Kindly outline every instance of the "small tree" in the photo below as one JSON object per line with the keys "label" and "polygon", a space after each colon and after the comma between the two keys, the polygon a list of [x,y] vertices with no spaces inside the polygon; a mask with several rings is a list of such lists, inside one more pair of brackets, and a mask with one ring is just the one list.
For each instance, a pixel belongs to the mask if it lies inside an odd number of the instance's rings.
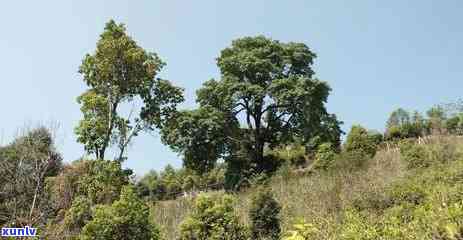
{"label": "small tree", "polygon": [[80,197],[75,198],[70,209],[66,213],[64,219],[64,228],[66,231],[62,233],[73,235],[78,235],[83,227],[91,220],[92,216],[92,204],[90,200],[82,196],[78,196]]}
{"label": "small tree", "polygon": [[97,206],[92,220],[86,224],[82,230],[81,239],[84,240],[123,240],[127,239],[138,240],[155,240],[160,239],[159,232],[155,225],[150,222],[149,208],[138,198],[133,188],[129,186],[125,186],[121,194],[120,199],[109,206],[107,205],[101,205]]}
{"label": "small tree", "polygon": [[426,113],[428,117],[428,126],[431,132],[431,134],[442,134],[444,129],[444,123],[447,117],[446,114],[445,110],[443,106],[437,105],[428,110]]}
{"label": "small tree", "polygon": [[263,188],[265,189],[261,189],[253,196],[249,212],[249,216],[251,223],[251,232],[253,239],[272,239],[276,240],[279,239],[281,231],[279,214],[281,209],[280,205],[274,198],[272,192],[267,188]]}
{"label": "small tree", "polygon": [[[183,101],[182,89],[173,86],[169,81],[155,78],[165,64],[156,54],[147,51],[141,47],[127,34],[125,26],[111,20],[106,25],[104,31],[101,35],[94,54],[87,54],[83,60],[79,70],[89,89],[77,98],[84,116],[75,130],[78,142],[83,143],[88,154],[95,154],[96,159],[105,159],[105,153],[112,143],[119,148],[119,152],[116,156],[116,160],[122,161],[127,147],[133,138],[143,131],[151,130],[155,127],[160,127],[166,118],[174,111],[177,104]],[[133,107],[125,117],[121,114],[120,109],[125,103]]]}
{"label": "small tree", "polygon": [[329,143],[324,143],[319,146],[315,156],[315,161],[313,164],[313,168],[318,169],[324,169],[324,170],[328,169],[336,158],[336,153],[333,149],[332,145]]}
{"label": "small tree", "polygon": [[129,177],[132,173],[131,170],[123,170],[120,162],[104,160],[88,160],[88,172],[78,180],[78,184],[79,194],[85,196],[92,201],[93,204],[111,204],[114,200],[118,199],[124,185],[129,184]]}
{"label": "small tree", "polygon": [[8,226],[39,225],[45,223],[47,219],[53,212],[50,208],[48,196],[44,190],[46,178],[54,176],[58,173],[62,165],[62,159],[59,153],[56,151],[54,142],[55,138],[56,128],[40,126],[34,129],[27,127],[21,130],[19,136],[11,143],[4,147],[0,147],[0,226]]}
{"label": "small tree", "polygon": [[188,218],[184,220],[180,227],[181,231],[180,240],[201,240],[205,239],[218,240],[242,240],[246,239],[245,228],[239,223],[238,218],[234,213],[233,204],[233,198],[227,195],[216,198],[208,196],[201,196],[197,199],[193,213]]}
{"label": "small tree", "polygon": [[347,137],[346,142],[344,146],[344,150],[348,152],[357,152],[365,154],[370,157],[372,157],[375,155],[377,148],[377,138],[366,129],[359,125],[353,125]]}

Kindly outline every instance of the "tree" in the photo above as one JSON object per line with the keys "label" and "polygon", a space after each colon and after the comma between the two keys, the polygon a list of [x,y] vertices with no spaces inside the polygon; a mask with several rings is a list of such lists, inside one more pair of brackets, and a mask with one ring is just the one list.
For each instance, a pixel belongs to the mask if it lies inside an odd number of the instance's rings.
{"label": "tree", "polygon": [[352,152],[361,153],[366,155],[370,157],[374,156],[376,152],[378,142],[377,141],[377,137],[366,129],[359,125],[354,125],[347,136],[346,141],[344,146],[344,150],[348,152]]}
{"label": "tree", "polygon": [[[101,35],[94,55],[86,54],[78,71],[82,76],[89,89],[78,98],[83,116],[75,130],[78,142],[84,144],[86,152],[95,155],[97,159],[104,159],[106,150],[111,145],[115,145],[120,149],[116,159],[122,161],[127,147],[133,138],[143,131],[148,131],[156,127],[161,127],[163,123],[175,109],[176,105],[183,101],[182,89],[173,86],[169,81],[155,78],[165,64],[155,53],[148,52],[142,48],[126,33],[126,27],[122,24],[117,24],[112,20],[107,23],[104,31]],[[131,108],[125,118],[120,109],[123,105]]]}
{"label": "tree", "polygon": [[387,129],[388,129],[395,126],[397,127],[410,122],[410,117],[409,113],[405,110],[401,108],[398,108],[398,109],[392,112],[387,122]]}
{"label": "tree", "polygon": [[183,221],[180,227],[180,240],[197,240],[201,239],[222,240],[242,240],[247,239],[246,236],[244,227],[239,223],[238,218],[234,213],[233,206],[233,198],[227,195],[220,197],[205,196],[203,195],[196,200],[194,209],[190,216]]}
{"label": "tree", "polygon": [[444,106],[437,105],[428,110],[426,113],[428,117],[428,126],[431,132],[431,134],[441,134],[443,130],[444,126],[444,122],[446,119],[446,113],[443,107]]}
{"label": "tree", "polygon": [[[299,137],[306,143],[316,136],[322,135],[325,129],[323,125],[336,125],[333,129],[338,129],[339,122],[334,115],[328,115],[325,106],[330,89],[327,83],[313,78],[314,73],[312,69],[313,59],[317,56],[303,43],[284,43],[260,36],[240,38],[232,42],[232,46],[223,50],[216,62],[221,72],[221,80],[208,80],[197,93],[197,101],[201,107],[209,107],[223,113],[225,117],[224,123],[231,131],[225,132],[226,138],[234,143],[240,143],[240,148],[247,152],[257,171],[265,171],[264,147],[272,147],[289,142],[295,137]],[[233,126],[237,121],[243,129],[237,131]],[[221,149],[233,149],[237,151],[236,146]]]}
{"label": "tree", "polygon": [[129,169],[122,169],[121,163],[117,161],[99,160],[88,160],[87,162],[88,166],[87,171],[84,175],[79,177],[78,184],[78,194],[90,199],[93,204],[109,204],[118,199],[123,187],[129,183],[129,178],[133,171]]}
{"label": "tree", "polygon": [[269,189],[265,188],[259,190],[252,198],[251,204],[249,212],[249,217],[251,224],[250,228],[253,239],[272,239],[276,240],[280,239],[280,235],[281,231],[279,214],[281,209],[280,205],[274,198],[272,193]]}
{"label": "tree", "polygon": [[459,114],[447,119],[445,122],[445,127],[448,133],[458,135],[462,135],[463,133],[463,113],[461,113]]}
{"label": "tree", "polygon": [[395,140],[409,138],[415,138],[421,136],[426,133],[425,128],[424,119],[416,110],[411,117],[409,113],[401,108],[400,108],[392,112],[387,123],[387,126],[385,134],[385,140]]}
{"label": "tree", "polygon": [[54,143],[54,135],[57,128],[51,127],[40,126],[36,128],[28,128],[23,129],[19,136],[10,144],[4,147],[0,147],[0,211],[0,225],[5,226],[17,226],[34,225],[39,226],[45,224],[46,220],[52,213],[48,203],[48,197],[44,190],[46,178],[54,176],[58,173],[62,165],[62,156],[56,151]]}
{"label": "tree", "polygon": [[206,173],[214,168],[217,160],[225,150],[227,140],[225,134],[227,131],[225,124],[225,115],[211,107],[202,107],[195,110],[185,111],[179,112],[162,130],[162,138],[163,142],[169,145],[173,150],[182,154],[184,159],[184,166],[195,171],[200,174]]}
{"label": "tree", "polygon": [[81,239],[86,240],[96,239],[101,240],[122,240],[126,239],[141,240],[155,240],[160,239],[159,232],[157,228],[150,220],[149,208],[137,197],[133,188],[129,186],[123,187],[123,189],[119,200],[115,201],[112,205],[101,205],[97,206],[92,219],[82,228]]}
{"label": "tree", "polygon": [[315,169],[321,169],[326,170],[332,166],[333,162],[336,158],[336,154],[331,144],[329,143],[324,143],[319,146],[317,152],[315,156],[315,160],[312,166]]}

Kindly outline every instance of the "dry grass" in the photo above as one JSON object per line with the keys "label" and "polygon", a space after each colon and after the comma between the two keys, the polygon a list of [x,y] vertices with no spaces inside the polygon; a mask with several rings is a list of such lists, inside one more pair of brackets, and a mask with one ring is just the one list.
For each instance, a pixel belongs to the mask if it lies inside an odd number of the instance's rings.
{"label": "dry grass", "polygon": [[[277,175],[271,181],[272,190],[276,198],[282,206],[281,218],[283,231],[286,231],[296,218],[303,218],[320,226],[321,236],[325,239],[332,239],[333,235],[338,229],[331,229],[340,224],[329,224],[340,221],[341,210],[352,204],[354,200],[363,198],[366,194],[375,194],[380,195],[384,194],[384,189],[393,182],[400,180],[407,175],[406,165],[402,160],[398,151],[385,149],[378,152],[363,169],[355,171],[342,171],[313,173],[307,176],[291,176]],[[172,201],[160,202],[153,209],[155,220],[161,227],[167,239],[175,239],[178,235],[179,225],[191,210],[193,201],[188,199],[180,199]],[[247,215],[250,204],[250,195],[254,192],[252,188],[247,191],[237,194],[236,211],[243,223],[248,223]],[[450,138],[435,138],[429,144],[434,145],[451,142],[454,146],[462,144],[462,138]]]}

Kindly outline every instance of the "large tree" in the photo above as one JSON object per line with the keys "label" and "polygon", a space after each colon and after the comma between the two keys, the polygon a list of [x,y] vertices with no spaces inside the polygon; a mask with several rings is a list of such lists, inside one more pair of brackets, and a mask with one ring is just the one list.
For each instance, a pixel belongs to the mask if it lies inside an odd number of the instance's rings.
{"label": "large tree", "polygon": [[[221,80],[210,80],[204,83],[203,87],[197,91],[197,101],[200,106],[198,112],[207,109],[208,115],[216,119],[220,116],[223,127],[219,128],[217,124],[211,124],[212,128],[204,128],[205,124],[198,124],[212,118],[205,114],[195,117],[189,113],[189,120],[184,118],[178,122],[188,120],[186,125],[201,126],[193,130],[199,134],[183,134],[191,142],[211,142],[206,138],[217,135],[220,140],[212,143],[223,143],[229,147],[215,148],[217,150],[228,150],[237,151],[236,145],[240,145],[240,152],[245,152],[251,160],[258,171],[264,170],[266,163],[264,156],[264,148],[272,147],[292,141],[296,138],[301,139],[304,143],[308,143],[317,137],[324,140],[338,142],[341,131],[336,116],[327,113],[325,106],[330,89],[327,83],[314,78],[314,72],[312,68],[313,61],[316,56],[304,43],[284,43],[259,36],[242,38],[233,41],[231,46],[223,50],[217,60],[221,75]],[[166,142],[175,148],[180,145],[185,153],[200,146]],[[182,135],[177,128],[171,128],[175,133],[171,132],[167,135]],[[208,154],[199,148],[201,154],[210,156],[219,154]],[[233,151],[221,155],[232,155]],[[199,132],[208,132],[204,134]]]}
{"label": "large tree", "polygon": [[[117,24],[111,20],[107,24],[97,44],[96,51],[92,54],[86,55],[79,70],[89,88],[85,93],[78,97],[83,117],[76,129],[78,141],[84,145],[87,152],[95,155],[97,159],[104,159],[106,151],[111,144],[118,147],[119,153],[115,158],[123,161],[125,151],[132,138],[144,130],[151,130],[155,127],[161,127],[165,119],[174,111],[177,104],[183,101],[182,89],[173,86],[169,81],[156,78],[156,76],[165,64],[155,53],[148,52],[141,47],[126,33],[126,27],[122,24]],[[126,116],[124,116],[121,107],[125,109]]]}

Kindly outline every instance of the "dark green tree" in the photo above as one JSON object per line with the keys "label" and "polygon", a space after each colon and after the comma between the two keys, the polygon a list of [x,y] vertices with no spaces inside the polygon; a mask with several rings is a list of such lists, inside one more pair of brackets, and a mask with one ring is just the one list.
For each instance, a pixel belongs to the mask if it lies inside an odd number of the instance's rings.
{"label": "dark green tree", "polygon": [[[221,80],[211,80],[206,82],[201,89],[197,91],[197,101],[201,108],[208,108],[221,113],[221,117],[214,117],[221,122],[211,126],[221,126],[225,129],[213,144],[226,144],[226,146],[213,148],[212,154],[199,150],[192,150],[194,154],[216,157],[220,156],[225,159],[239,159],[231,155],[240,152],[252,161],[250,165],[258,172],[265,171],[268,164],[264,155],[264,149],[268,146],[272,148],[279,145],[293,141],[296,137],[307,143],[317,136],[338,141],[340,133],[339,122],[335,116],[327,113],[325,106],[330,89],[327,83],[313,78],[314,73],[312,69],[313,59],[317,56],[303,43],[284,43],[260,36],[243,38],[233,41],[231,46],[223,50],[216,62],[221,72]],[[191,143],[195,138],[190,134],[187,138]],[[189,152],[190,145],[185,149],[184,144],[182,152]],[[210,115],[219,116],[218,112]],[[214,132],[220,128],[213,127]],[[202,159],[197,157],[192,159]]]}
{"label": "dark green tree", "polygon": [[169,145],[173,150],[182,154],[185,167],[194,170],[200,174],[210,171],[215,167],[217,159],[219,159],[225,151],[227,139],[225,134],[228,130],[226,124],[226,117],[223,113],[210,107],[202,107],[195,110],[187,111],[180,111],[162,130],[162,138],[163,142]]}
{"label": "dark green tree", "polygon": [[279,216],[281,208],[280,204],[275,200],[272,193],[269,189],[264,187],[258,190],[257,192],[252,198],[249,214],[251,233],[253,239],[271,239],[276,240],[280,239],[281,230],[280,223],[280,216]]}
{"label": "dark green tree", "polygon": [[[83,60],[79,70],[89,88],[85,93],[78,97],[83,117],[76,128],[77,140],[84,145],[87,152],[95,155],[97,159],[104,159],[106,150],[112,145],[117,146],[119,150],[116,159],[122,161],[127,147],[134,136],[145,130],[151,130],[155,127],[161,127],[163,122],[174,111],[177,104],[183,101],[182,90],[171,85],[170,81],[155,78],[165,64],[155,53],[148,52],[142,48],[126,33],[126,27],[122,24],[117,24],[111,20],[107,24],[97,44],[96,51],[92,54],[87,54]],[[131,108],[125,117],[120,108],[124,105]]]}

